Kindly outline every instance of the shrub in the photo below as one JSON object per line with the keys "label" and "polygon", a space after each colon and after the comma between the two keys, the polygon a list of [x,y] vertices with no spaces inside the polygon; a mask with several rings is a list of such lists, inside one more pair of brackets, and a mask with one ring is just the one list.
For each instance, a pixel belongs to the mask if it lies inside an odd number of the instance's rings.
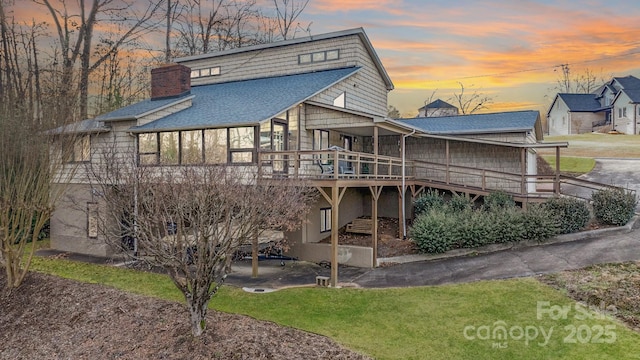
{"label": "shrub", "polygon": [[523,213],[521,209],[514,206],[513,207],[497,208],[490,212],[484,212],[485,216],[489,219],[489,223],[491,227],[491,239],[487,242],[492,243],[499,243],[516,242],[521,240],[523,236]]}
{"label": "shrub", "polygon": [[444,199],[442,195],[437,190],[433,189],[429,189],[425,194],[417,198],[414,202],[414,211],[416,216],[427,212],[432,209],[441,209],[444,205]]}
{"label": "shrub", "polygon": [[543,204],[543,208],[547,210],[556,220],[557,230],[559,234],[565,234],[578,231],[586,226],[590,219],[590,213],[586,202],[575,198],[559,197],[556,197],[549,199]]}
{"label": "shrub", "polygon": [[618,226],[626,224],[633,216],[637,202],[637,199],[634,193],[620,189],[605,189],[596,191],[592,194],[593,208],[595,217],[603,223]]}
{"label": "shrub", "polygon": [[454,193],[450,200],[447,204],[450,211],[455,212],[461,212],[473,209],[473,203],[469,197],[463,195],[459,195]]}
{"label": "shrub", "polygon": [[455,221],[453,217],[449,216],[441,209],[434,209],[422,214],[414,221],[413,226],[410,231],[410,236],[419,248],[421,252],[430,253],[444,253],[452,248],[456,238],[455,231]]}
{"label": "shrub", "polygon": [[[540,204],[532,204],[524,214],[523,218],[522,227],[523,230],[522,239],[531,240],[541,242],[559,233],[561,228],[560,220],[555,213],[548,211],[546,205]],[[589,218],[587,209],[587,223]]]}
{"label": "shrub", "polygon": [[496,191],[491,193],[484,197],[484,209],[488,211],[493,211],[506,208],[511,208],[515,207],[515,202],[512,196],[503,191]]}
{"label": "shrub", "polygon": [[456,243],[461,248],[470,248],[479,247],[491,243],[493,225],[491,219],[484,212],[468,210],[458,214],[456,224],[459,228],[455,232],[458,237]]}

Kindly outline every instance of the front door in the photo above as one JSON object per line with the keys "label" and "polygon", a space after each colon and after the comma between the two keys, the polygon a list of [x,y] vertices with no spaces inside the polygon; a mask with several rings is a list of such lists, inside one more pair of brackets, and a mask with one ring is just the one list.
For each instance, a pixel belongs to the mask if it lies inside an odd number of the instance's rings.
{"label": "front door", "polygon": [[[288,142],[288,128],[286,123],[278,122],[274,120],[272,124],[272,151],[286,151]],[[285,155],[275,155],[273,163],[273,171],[276,172],[283,173],[287,171],[287,164]]]}

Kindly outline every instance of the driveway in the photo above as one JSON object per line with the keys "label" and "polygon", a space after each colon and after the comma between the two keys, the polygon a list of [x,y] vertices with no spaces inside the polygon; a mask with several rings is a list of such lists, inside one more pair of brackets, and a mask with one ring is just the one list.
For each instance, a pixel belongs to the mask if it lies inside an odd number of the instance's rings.
{"label": "driveway", "polygon": [[[602,158],[597,158],[595,168],[587,174],[580,176],[580,178],[605,184],[623,187],[636,191],[636,194],[640,194],[640,159],[624,159]],[[636,209],[640,212],[640,203]]]}

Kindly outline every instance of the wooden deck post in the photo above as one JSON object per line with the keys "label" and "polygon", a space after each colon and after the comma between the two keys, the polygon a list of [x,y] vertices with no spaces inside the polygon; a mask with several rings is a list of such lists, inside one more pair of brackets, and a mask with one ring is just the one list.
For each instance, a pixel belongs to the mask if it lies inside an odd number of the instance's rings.
{"label": "wooden deck post", "polygon": [[450,144],[449,140],[445,140],[445,148],[446,168],[446,184],[449,184],[450,182],[450,168],[449,170],[450,164]]}
{"label": "wooden deck post", "polygon": [[526,180],[525,182],[526,176],[526,157],[525,148],[521,148],[521,194],[524,196],[526,192]]}
{"label": "wooden deck post", "polygon": [[398,201],[399,211],[398,215],[399,223],[398,229],[399,229],[398,237],[403,240],[404,232],[404,225],[402,219],[402,208],[404,205],[403,201],[404,197],[402,191],[403,191],[402,186],[397,186],[398,192]]}
{"label": "wooden deck post", "polygon": [[372,196],[372,245],[373,253],[372,262],[373,262],[372,266],[377,268],[377,253],[378,231],[378,200],[382,190],[384,186],[369,186],[370,191]]}
{"label": "wooden deck post", "polygon": [[556,161],[555,177],[554,182],[554,190],[555,194],[560,194],[560,147],[556,145],[556,157],[555,155]]}
{"label": "wooden deck post", "polygon": [[258,246],[259,242],[258,237],[258,233],[257,230],[252,240],[252,277],[254,278],[258,277]]}
{"label": "wooden deck post", "polygon": [[332,186],[331,206],[332,210],[331,217],[331,278],[330,283],[333,288],[337,287],[338,281],[338,247],[339,207],[339,189],[336,184]]}
{"label": "wooden deck post", "polygon": [[378,172],[378,166],[379,144],[378,138],[379,134],[379,130],[377,126],[374,126],[373,131],[373,145],[374,159],[373,170],[374,178],[377,178]]}

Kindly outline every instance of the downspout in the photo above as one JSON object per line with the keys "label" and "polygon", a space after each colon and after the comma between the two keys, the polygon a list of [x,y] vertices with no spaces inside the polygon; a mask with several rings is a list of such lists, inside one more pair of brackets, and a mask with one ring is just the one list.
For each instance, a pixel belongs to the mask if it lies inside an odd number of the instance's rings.
{"label": "downspout", "polygon": [[[134,259],[137,259],[138,255],[138,225],[137,221],[138,215],[138,175],[136,171],[134,186],[134,213],[133,226],[134,234],[133,232]],[[134,164],[137,168],[138,164],[138,160],[136,157],[139,149],[138,144],[138,136],[132,133],[128,134],[134,137],[134,148],[136,149],[133,155],[134,157]]]}
{"label": "downspout", "polygon": [[415,134],[416,130],[414,128],[411,133],[402,135],[402,192],[401,196],[402,202],[402,217],[403,235],[403,239],[407,239],[406,224],[406,213],[405,215],[406,209],[405,199],[406,187],[406,181],[405,176],[406,172],[405,167],[406,169],[406,138],[414,134]]}

